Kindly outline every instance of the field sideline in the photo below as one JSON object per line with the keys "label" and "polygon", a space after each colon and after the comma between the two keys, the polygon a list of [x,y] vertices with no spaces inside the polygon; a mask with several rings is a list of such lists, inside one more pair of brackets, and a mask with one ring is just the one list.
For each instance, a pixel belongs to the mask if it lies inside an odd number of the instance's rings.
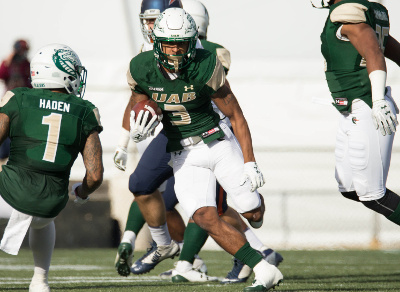
{"label": "field sideline", "polygon": [[[400,250],[388,251],[356,251],[352,250],[326,251],[284,251],[280,251],[284,258],[280,268],[285,278],[283,283],[275,290],[280,291],[400,291]],[[191,283],[177,285],[159,278],[158,274],[173,267],[174,260],[165,260],[149,273],[141,276],[120,277],[116,272],[113,265],[116,249],[55,249],[53,256],[52,265],[50,271],[50,284],[53,291],[167,291],[188,291],[192,292],[209,291],[240,291],[252,282],[253,275],[246,284],[228,285],[223,285],[216,283],[203,284]],[[10,256],[1,251],[0,256],[0,291],[27,291],[33,271],[33,262],[32,255],[29,249],[23,249],[18,256]],[[207,263],[209,274],[213,276],[224,277],[231,268],[231,256],[221,251],[203,251],[200,255]],[[137,251],[134,259],[140,258],[144,251]]]}

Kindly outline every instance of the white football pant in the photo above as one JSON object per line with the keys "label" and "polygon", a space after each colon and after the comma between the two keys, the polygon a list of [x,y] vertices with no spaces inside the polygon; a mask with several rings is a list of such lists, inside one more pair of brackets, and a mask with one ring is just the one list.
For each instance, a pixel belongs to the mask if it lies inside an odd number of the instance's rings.
{"label": "white football pant", "polygon": [[[345,192],[356,191],[360,201],[366,201],[377,200],[383,197],[386,191],[386,184],[390,163],[394,134],[383,136],[379,129],[375,129],[372,118],[372,110],[364,101],[356,99],[352,105],[352,112],[349,114],[341,114],[339,121],[339,126],[337,134],[335,154],[336,160],[336,179],[339,185],[339,192]],[[392,111],[396,112],[391,97],[385,96],[385,99],[388,100]]]}
{"label": "white football pant", "polygon": [[221,141],[215,140],[208,144],[204,144],[202,141],[195,145],[184,147],[184,150],[171,153],[175,180],[175,190],[178,200],[188,217],[192,217],[195,211],[202,207],[209,206],[216,207],[216,178],[230,197],[236,210],[240,213],[248,212],[260,206],[261,202],[258,192],[250,192],[251,186],[249,180],[242,186],[240,186],[240,180],[243,173],[244,165],[243,156],[239,145],[235,137],[227,125],[221,122],[220,125],[225,133],[225,137]]}

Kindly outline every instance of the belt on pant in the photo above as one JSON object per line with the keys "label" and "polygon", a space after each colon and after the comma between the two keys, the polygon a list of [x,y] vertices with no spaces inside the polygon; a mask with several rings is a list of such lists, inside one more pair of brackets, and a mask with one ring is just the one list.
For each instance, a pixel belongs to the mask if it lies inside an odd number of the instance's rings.
{"label": "belt on pant", "polygon": [[180,143],[183,147],[188,146],[195,145],[202,141],[202,138],[199,136],[193,136],[180,140]]}

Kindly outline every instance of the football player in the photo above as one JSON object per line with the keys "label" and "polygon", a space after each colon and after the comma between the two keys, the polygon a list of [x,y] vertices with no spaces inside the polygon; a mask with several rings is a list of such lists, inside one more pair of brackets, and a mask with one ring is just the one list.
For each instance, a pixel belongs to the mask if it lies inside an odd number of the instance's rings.
{"label": "football player", "polygon": [[397,119],[398,109],[391,95],[391,88],[386,86],[386,69],[385,56],[400,65],[400,43],[390,35],[389,15],[387,9],[383,5],[365,0],[335,0],[333,1],[322,1],[322,6],[329,8],[329,14],[321,36],[321,50],[326,62],[326,79],[336,108],[340,113],[335,153],[336,159],[336,178],[340,191],[344,197],[363,204],[368,208],[384,216],[395,224],[400,225],[400,197],[392,191],[386,188],[386,182],[390,164],[393,141],[398,123]]}
{"label": "football player", "polygon": [[[180,204],[188,216],[209,233],[218,244],[241,261],[254,269],[256,278],[252,286],[246,288],[245,291],[265,290],[276,286],[283,278],[281,272],[274,266],[269,264],[255,249],[251,248],[242,233],[219,218],[215,196],[216,178],[230,196],[237,210],[253,225],[261,224],[265,210],[262,200],[256,189],[264,184],[263,176],[256,163],[253,151],[250,132],[240,107],[225,78],[224,69],[216,55],[206,50],[196,49],[197,35],[197,27],[192,17],[181,8],[169,8],[159,15],[154,25],[153,32],[154,50],[140,54],[131,60],[128,75],[128,82],[132,90],[131,104],[150,98],[154,99],[163,111],[163,128],[168,139],[166,149],[171,153],[175,182],[175,191]],[[134,112],[131,112],[130,125],[130,136],[137,143],[151,134],[144,130],[140,120],[136,122]],[[228,117],[236,134],[237,140],[226,124],[220,121],[220,117],[212,108],[211,99],[223,113]]]}
{"label": "football player", "polygon": [[[217,55],[227,74],[229,70],[231,62],[230,53],[227,49],[220,45],[207,40],[207,34],[209,23],[209,15],[207,9],[200,1],[194,0],[182,0],[183,7],[186,12],[192,16],[198,29],[198,36],[204,49],[214,53]],[[234,226],[238,226],[237,228],[243,232],[252,247],[261,252],[264,258],[271,264],[277,266],[282,262],[283,258],[280,254],[269,248],[265,247],[250,228],[245,223],[234,209],[228,206],[225,212],[219,212],[222,219]],[[225,284],[246,282],[251,274],[252,269],[245,265],[238,259],[233,259],[234,264],[232,269],[225,278],[220,282]],[[189,266],[181,261],[192,262],[194,254],[187,250],[192,247],[185,243],[182,249],[180,257],[173,274],[172,281],[176,282],[184,280],[188,278]],[[215,111],[219,114],[221,119],[231,128],[230,120],[225,117],[212,101],[212,103]],[[185,242],[189,240],[195,240],[199,242],[199,238],[191,239],[185,230]],[[226,192],[217,184],[218,190],[223,193],[226,200]],[[188,229],[195,223],[191,218],[188,224]]]}
{"label": "football player", "polygon": [[102,131],[97,108],[88,101],[82,99],[86,82],[86,71],[75,52],[67,46],[59,44],[53,44],[42,47],[34,56],[30,65],[33,89],[22,87],[8,91],[2,99],[0,106],[0,144],[8,135],[11,140],[11,148],[9,160],[0,173],[0,195],[13,209],[11,216],[4,233],[0,246],[2,250],[10,254],[16,255],[29,228],[29,244],[32,250],[34,261],[34,274],[28,291],[50,291],[48,283],[48,274],[55,241],[55,229],[54,220],[68,202],[69,197],[68,193],[69,177],[72,165],[80,152],[82,156],[86,170],[82,183],[75,184],[72,188],[72,193],[76,196],[75,203],[82,204],[87,202],[90,194],[98,188],[103,180],[102,149],[98,134]]}

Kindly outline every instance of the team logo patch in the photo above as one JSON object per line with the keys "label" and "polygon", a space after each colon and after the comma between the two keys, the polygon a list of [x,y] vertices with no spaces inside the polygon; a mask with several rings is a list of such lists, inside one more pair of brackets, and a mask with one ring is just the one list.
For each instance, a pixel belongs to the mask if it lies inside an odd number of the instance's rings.
{"label": "team logo patch", "polygon": [[54,63],[58,69],[77,78],[78,77],[76,73],[75,67],[77,66],[76,60],[78,60],[77,56],[73,51],[64,49],[57,49],[59,50],[55,50],[55,52],[52,58]]}
{"label": "team logo patch", "polygon": [[343,98],[337,97],[339,98],[335,98],[335,104],[341,106],[346,106],[348,105],[348,101],[347,98]]}
{"label": "team logo patch", "polygon": [[189,85],[191,86],[184,86],[185,91],[192,90],[194,90],[194,85]]}
{"label": "team logo patch", "polygon": [[352,120],[353,124],[356,124],[359,120],[355,117],[353,117]]}
{"label": "team logo patch", "polygon": [[201,134],[203,138],[205,138],[211,135],[220,131],[219,127],[216,127],[212,129],[205,132]]}

